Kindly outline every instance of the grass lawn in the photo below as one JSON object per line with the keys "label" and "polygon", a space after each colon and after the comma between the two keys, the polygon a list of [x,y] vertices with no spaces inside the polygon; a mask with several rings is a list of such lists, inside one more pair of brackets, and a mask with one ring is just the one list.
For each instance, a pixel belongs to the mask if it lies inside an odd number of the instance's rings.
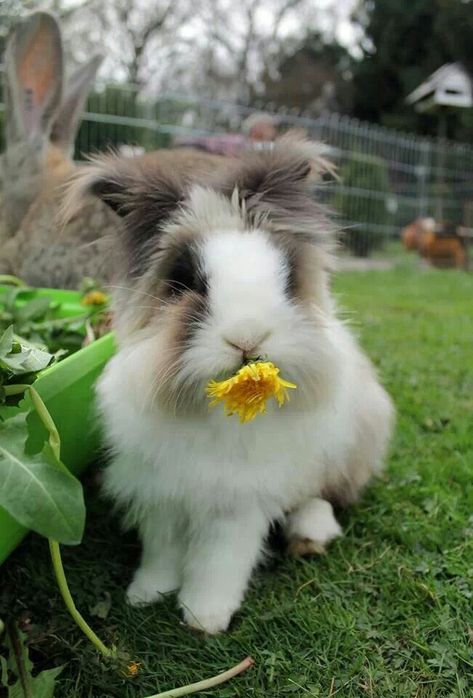
{"label": "grass lawn", "polygon": [[237,679],[206,694],[222,698],[278,698],[284,696],[442,698],[473,697],[473,276],[457,272],[424,271],[402,266],[392,271],[344,274],[335,280],[336,293],[398,406],[398,424],[386,474],[369,488],[360,504],[340,516],[346,535],[334,544],[326,557],[308,560],[288,560],[278,553],[255,575],[248,596],[228,635],[206,638],[181,626],[171,598],[165,604],[132,611],[125,605],[123,592],[140,553],[134,536],[119,533],[117,522],[99,497],[91,474],[88,483],[88,527],[82,547],[64,550],[65,564],[77,604],[106,642],[115,642],[144,664],[138,676],[131,680],[107,670],[66,614],[51,576],[46,542],[32,535],[0,570],[0,614],[19,618],[30,634],[32,658],[41,669],[67,662],[54,695],[58,698],[138,698],[219,673],[251,653],[257,664]]}

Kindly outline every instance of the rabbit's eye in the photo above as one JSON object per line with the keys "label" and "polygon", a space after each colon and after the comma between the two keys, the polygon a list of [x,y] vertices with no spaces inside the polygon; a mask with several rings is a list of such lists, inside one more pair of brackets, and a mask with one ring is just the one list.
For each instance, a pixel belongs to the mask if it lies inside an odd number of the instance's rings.
{"label": "rabbit's eye", "polygon": [[192,291],[201,295],[206,295],[207,291],[207,282],[199,266],[197,253],[188,247],[181,250],[173,260],[165,277],[164,281],[169,295],[176,297],[188,291]]}

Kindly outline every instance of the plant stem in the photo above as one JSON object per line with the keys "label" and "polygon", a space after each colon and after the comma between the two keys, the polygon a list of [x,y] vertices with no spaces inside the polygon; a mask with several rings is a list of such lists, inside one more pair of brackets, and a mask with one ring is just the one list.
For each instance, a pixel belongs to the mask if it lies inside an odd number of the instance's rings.
{"label": "plant stem", "polygon": [[[118,657],[116,647],[108,648],[95,633],[77,609],[69,589],[62,561],[59,543],[53,539],[48,539],[51,558],[54,571],[60,592],[66,606],[72,618],[84,634],[103,656],[110,658]],[[250,657],[246,657],[242,662],[230,669],[213,677],[194,683],[147,697],[148,698],[180,698],[201,691],[207,690],[219,685],[233,678],[252,666],[255,661]],[[56,426],[44,402],[35,388],[29,385],[6,386],[9,395],[19,394],[29,389],[30,394],[33,405],[39,417],[49,434],[49,443],[55,456],[60,464],[60,437]],[[2,630],[1,621],[0,622],[0,635]]]}
{"label": "plant stem", "polygon": [[27,287],[26,283],[17,277],[12,275],[9,275],[4,274],[0,275],[0,284],[11,285],[19,287]]}
{"label": "plant stem", "polygon": [[209,679],[204,680],[178,688],[149,696],[146,698],[178,698],[209,689],[219,685],[227,681],[241,673],[253,665],[255,661],[250,657],[248,657],[234,667],[227,671],[217,675]]}
{"label": "plant stem", "polygon": [[32,322],[31,324],[31,328],[36,331],[40,331],[44,329],[49,329],[66,327],[77,322],[84,322],[84,319],[90,316],[85,308],[83,314],[71,317],[60,318],[56,318],[44,321]]}
{"label": "plant stem", "polygon": [[[50,552],[54,571],[60,592],[67,608],[74,621],[86,636],[104,657],[112,657],[116,656],[116,650],[105,646],[85,620],[76,607],[70,592],[63,567],[59,543],[51,539],[48,539]],[[54,422],[44,402],[35,388],[28,386],[33,405],[39,417],[49,434],[49,443],[53,452],[60,464],[60,439],[58,431]]]}
{"label": "plant stem", "polygon": [[3,389],[5,396],[12,396],[22,394],[32,386],[29,384],[16,384],[12,385],[3,385]]}
{"label": "plant stem", "polygon": [[60,437],[57,428],[51,415],[44,402],[34,387],[30,386],[29,389],[29,393],[34,407],[41,421],[49,434],[49,443],[54,454],[57,460],[60,462]]}
{"label": "plant stem", "polygon": [[116,656],[116,652],[114,648],[107,648],[104,644],[93,631],[77,609],[71,595],[64,572],[59,545],[56,541],[49,539],[48,541],[54,570],[61,595],[70,614],[78,626],[87,637],[101,653],[104,657],[112,657]]}
{"label": "plant stem", "polygon": [[14,673],[17,673],[21,690],[21,695],[25,698],[34,698],[32,687],[32,678],[31,673],[26,664],[23,644],[20,636],[18,626],[14,623],[8,623],[7,634],[10,646],[10,661],[13,666]]}

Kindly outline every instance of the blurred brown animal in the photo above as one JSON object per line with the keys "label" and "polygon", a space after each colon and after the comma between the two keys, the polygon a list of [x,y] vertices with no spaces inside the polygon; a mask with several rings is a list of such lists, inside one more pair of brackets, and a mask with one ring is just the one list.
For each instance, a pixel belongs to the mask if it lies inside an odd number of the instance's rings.
{"label": "blurred brown animal", "polygon": [[418,251],[421,256],[433,266],[443,268],[465,268],[467,264],[467,252],[464,238],[458,233],[453,225],[446,223],[437,224],[433,218],[418,218],[403,229],[401,233],[401,238],[406,251]]}
{"label": "blurred brown animal", "polygon": [[441,225],[436,227],[436,230],[425,235],[422,242],[421,253],[424,258],[433,266],[440,268],[451,268],[464,269],[467,265],[467,254],[465,240],[458,234],[454,228],[443,228]]}
{"label": "blurred brown animal", "polygon": [[420,251],[422,248],[424,238],[435,230],[435,220],[432,218],[427,218],[419,217],[403,229],[401,233],[401,239],[406,250],[411,251],[415,250]]}

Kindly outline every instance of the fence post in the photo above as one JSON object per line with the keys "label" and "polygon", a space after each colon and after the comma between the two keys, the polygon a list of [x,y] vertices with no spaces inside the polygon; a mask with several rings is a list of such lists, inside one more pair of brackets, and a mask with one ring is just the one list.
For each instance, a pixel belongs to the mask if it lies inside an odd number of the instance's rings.
{"label": "fence post", "polygon": [[418,205],[417,207],[418,217],[426,217],[428,214],[428,205],[427,186],[431,165],[431,147],[430,142],[423,138],[420,143],[420,161],[415,170],[417,177],[417,195]]}

